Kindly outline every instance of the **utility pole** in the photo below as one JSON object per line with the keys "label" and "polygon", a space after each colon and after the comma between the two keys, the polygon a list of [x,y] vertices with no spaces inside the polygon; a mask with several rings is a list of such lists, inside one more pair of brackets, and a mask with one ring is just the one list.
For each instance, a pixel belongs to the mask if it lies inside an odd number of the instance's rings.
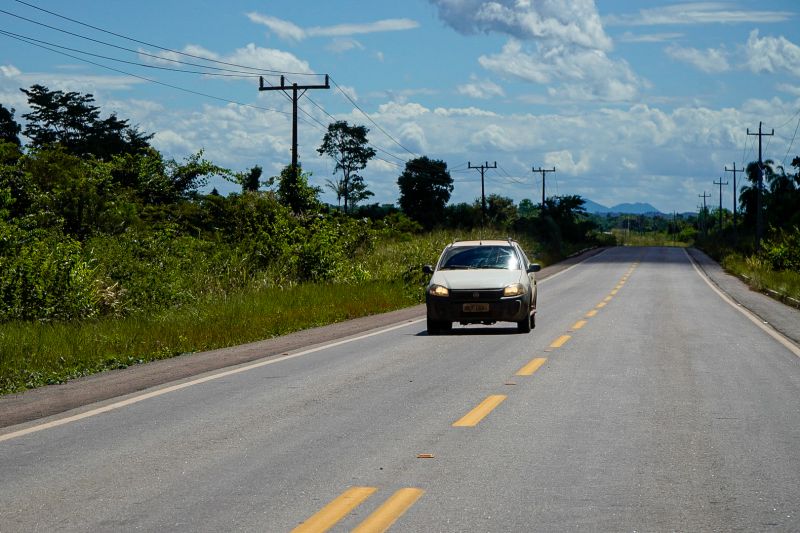
{"label": "utility pole", "polygon": [[483,228],[485,221],[486,204],[485,197],[485,192],[484,177],[486,169],[496,169],[497,167],[496,160],[491,167],[486,161],[483,165],[476,166],[472,166],[468,160],[468,169],[476,169],[480,171],[481,176],[482,212],[482,228]]}
{"label": "utility pole", "polygon": [[532,168],[532,172],[540,172],[542,175],[542,197],[541,208],[543,212],[545,205],[545,180],[546,180],[545,176],[547,172],[556,172],[555,166],[551,169],[537,168]]}
{"label": "utility pole", "polygon": [[737,231],[737,214],[738,192],[736,182],[736,176],[737,172],[744,172],[745,169],[736,169],[736,164],[734,161],[732,169],[728,169],[726,165],[725,170],[733,173],[733,219],[734,235],[734,239],[736,239]]}
{"label": "utility pole", "polygon": [[706,199],[711,197],[710,193],[709,195],[704,191],[702,195],[697,196],[703,198],[702,224],[701,224],[704,237],[706,236],[707,232],[706,221],[707,223],[707,208]]}
{"label": "utility pole", "polygon": [[757,187],[757,216],[756,239],[756,251],[760,250],[760,243],[763,231],[762,202],[763,172],[762,147],[762,136],[774,136],[774,128],[770,134],[762,133],[762,122],[759,122],[759,128],[758,133],[750,133],[748,127],[746,135],[759,137],[759,158],[758,162],[759,166],[759,171]]}
{"label": "utility pole", "polygon": [[719,181],[714,181],[714,185],[719,185],[719,230],[721,233],[723,224],[722,205],[722,185],[728,185],[727,181],[723,183],[721,177]]}
{"label": "utility pole", "polygon": [[[324,85],[299,85],[295,82],[288,86],[283,75],[280,78],[280,86],[264,86],[264,77],[259,77],[259,91],[266,91],[281,90],[292,100],[293,106],[292,152],[292,167],[293,177],[297,178],[298,154],[298,139],[297,120],[298,102],[299,98],[303,96],[307,90],[316,89],[330,89],[329,77],[326,73]],[[292,91],[291,96],[287,93],[288,89]]]}

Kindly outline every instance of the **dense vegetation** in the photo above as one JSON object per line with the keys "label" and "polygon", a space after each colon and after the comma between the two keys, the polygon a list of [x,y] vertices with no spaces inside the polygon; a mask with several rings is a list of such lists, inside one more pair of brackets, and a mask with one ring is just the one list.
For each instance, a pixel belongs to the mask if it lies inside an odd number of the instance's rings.
{"label": "dense vegetation", "polygon": [[[31,108],[24,130],[14,119],[14,110],[0,105],[0,392],[9,392],[137,362],[259,339],[310,326],[414,304],[422,299],[422,264],[433,262],[445,243],[457,237],[516,236],[532,254],[549,262],[602,237],[585,215],[579,197],[551,198],[543,210],[496,195],[488,196],[485,214],[479,202],[447,205],[453,182],[443,162],[423,157],[410,162],[406,170],[417,183],[434,180],[439,194],[426,195],[424,189],[401,186],[402,211],[392,206],[357,205],[371,195],[360,172],[374,152],[366,146],[367,128],[334,122],[319,151],[335,158],[340,176],[328,182],[346,209],[322,204],[302,168],[286,167],[279,175],[262,179],[261,167],[236,171],[219,167],[198,152],[181,161],[166,159],[148,143],[152,137],[113,115],[103,118],[91,95],[53,91],[37,85],[25,91]],[[240,185],[241,192],[224,196],[202,192],[213,175]],[[436,212],[436,221],[423,215]]]}

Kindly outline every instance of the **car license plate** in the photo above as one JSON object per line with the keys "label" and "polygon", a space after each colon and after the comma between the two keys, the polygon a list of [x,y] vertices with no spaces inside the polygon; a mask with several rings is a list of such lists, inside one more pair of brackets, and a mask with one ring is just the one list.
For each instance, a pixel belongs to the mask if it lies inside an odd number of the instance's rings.
{"label": "car license plate", "polygon": [[489,303],[464,303],[462,308],[464,312],[470,313],[485,312],[489,312]]}

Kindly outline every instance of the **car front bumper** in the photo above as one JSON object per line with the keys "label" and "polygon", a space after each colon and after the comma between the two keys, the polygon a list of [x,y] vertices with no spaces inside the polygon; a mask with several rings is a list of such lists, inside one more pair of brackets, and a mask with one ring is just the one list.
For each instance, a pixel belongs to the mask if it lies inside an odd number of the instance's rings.
{"label": "car front bumper", "polygon": [[[530,295],[525,295],[513,297],[504,297],[497,299],[464,299],[449,297],[440,297],[426,294],[427,317],[433,320],[466,323],[501,322],[518,322],[523,320],[531,313],[530,304]],[[485,304],[488,308],[479,311],[469,310],[475,304]]]}

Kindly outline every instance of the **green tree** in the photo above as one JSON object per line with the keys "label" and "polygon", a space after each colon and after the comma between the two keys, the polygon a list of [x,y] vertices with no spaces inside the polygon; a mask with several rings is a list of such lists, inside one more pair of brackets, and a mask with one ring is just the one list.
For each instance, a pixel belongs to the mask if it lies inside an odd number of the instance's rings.
{"label": "green tree", "polygon": [[241,180],[242,192],[257,192],[261,186],[260,179],[263,172],[262,167],[255,165],[246,173],[241,176]]}
{"label": "green tree", "polygon": [[375,150],[368,145],[367,133],[370,131],[364,126],[351,125],[344,121],[337,121],[329,125],[321,146],[317,151],[322,155],[327,155],[336,161],[334,173],[341,172],[341,178],[337,181],[331,181],[327,184],[337,195],[337,199],[344,199],[344,212],[348,212],[349,207],[353,207],[360,201],[374,195],[367,188],[362,176],[358,174],[376,154]]}
{"label": "green tree", "polygon": [[431,229],[437,222],[441,223],[448,202],[453,188],[453,180],[447,169],[447,164],[440,160],[432,160],[424,156],[407,161],[404,171],[399,177],[397,182],[400,190],[399,204],[404,213],[427,229]]}
{"label": "green tree", "polygon": [[0,104],[0,141],[10,142],[18,146],[21,145],[19,134],[21,130],[21,126],[14,120],[14,114],[15,110],[13,108],[9,109]]}
{"label": "green tree", "polygon": [[139,132],[137,128],[129,126],[128,120],[121,120],[113,113],[105,119],[100,118],[100,109],[94,104],[93,94],[82,95],[76,92],[51,91],[47,87],[35,84],[29,90],[20,89],[27,97],[32,111],[22,116],[28,121],[23,134],[31,140],[30,145],[36,148],[56,144],[63,146],[69,153],[80,156],[93,155],[101,159],[108,159],[115,155],[129,153],[138,153],[149,147],[149,141],[153,136]]}
{"label": "green tree", "polygon": [[301,214],[320,209],[317,197],[320,192],[319,188],[312,186],[308,184],[309,173],[303,173],[302,167],[298,166],[295,170],[291,165],[287,165],[281,172],[280,176],[276,178],[278,182],[277,197],[282,204],[289,207],[294,214]]}

